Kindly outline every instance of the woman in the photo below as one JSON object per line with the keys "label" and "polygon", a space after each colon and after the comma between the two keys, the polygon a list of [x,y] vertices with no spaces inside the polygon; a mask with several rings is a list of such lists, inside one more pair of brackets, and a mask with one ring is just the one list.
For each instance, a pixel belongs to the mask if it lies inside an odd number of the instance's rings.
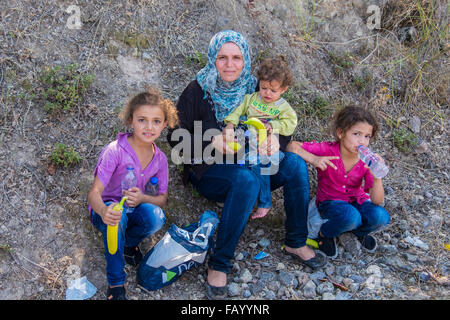
{"label": "woman", "polygon": [[[208,63],[182,93],[177,104],[180,127],[188,131],[191,136],[191,150],[194,150],[194,138],[202,140],[202,151],[210,144],[223,155],[236,153],[225,144],[225,136],[220,134],[224,126],[223,119],[242,102],[245,94],[254,92],[257,86],[256,79],[251,73],[251,61],[248,45],[244,37],[235,31],[228,30],[217,33],[211,40],[208,51]],[[215,247],[209,259],[206,286],[206,296],[211,299],[221,299],[226,297],[227,275],[231,269],[235,248],[247,222],[260,190],[258,178],[246,167],[235,164],[208,164],[194,157],[195,152],[191,152],[191,164],[184,166],[184,182],[189,180],[201,195],[213,201],[224,203],[217,232]],[[314,268],[324,266],[327,260],[322,253],[314,251],[306,246],[307,228],[307,210],[309,199],[309,183],[306,163],[295,153],[287,153],[280,163],[278,172],[271,176],[271,189],[273,190],[283,186],[286,217],[285,253],[293,256],[300,262]],[[272,148],[273,154],[280,149],[284,151],[291,137],[280,137],[280,141],[270,136],[260,148]],[[218,134],[207,141],[203,141],[204,135],[200,137],[195,133],[199,122],[203,133],[210,129],[216,129]],[[169,143],[174,147],[180,142],[172,137],[175,131],[171,131],[168,136]]]}

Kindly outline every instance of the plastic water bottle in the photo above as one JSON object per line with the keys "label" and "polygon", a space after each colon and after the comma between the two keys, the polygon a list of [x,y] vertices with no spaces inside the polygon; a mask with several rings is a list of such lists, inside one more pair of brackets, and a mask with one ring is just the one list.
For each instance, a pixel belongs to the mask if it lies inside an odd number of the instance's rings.
{"label": "plastic water bottle", "polygon": [[[136,177],[134,173],[134,165],[132,164],[127,164],[126,168],[127,172],[122,181],[121,184],[122,191],[127,191],[132,188],[137,186],[137,181]],[[132,209],[127,206],[126,207],[126,212],[128,213],[132,211]]]}
{"label": "plastic water bottle", "polygon": [[145,193],[150,195],[153,196],[157,196],[159,191],[158,177],[152,177],[148,183],[146,184],[146,188]]}
{"label": "plastic water bottle", "polygon": [[193,242],[200,247],[205,248],[208,244],[208,240],[210,236],[214,233],[216,228],[220,221],[216,213],[207,209],[201,216],[199,221],[199,225],[198,229],[194,232],[193,237]]}
{"label": "plastic water bottle", "polygon": [[358,155],[361,160],[368,165],[374,176],[378,178],[382,178],[386,176],[389,170],[389,168],[375,156],[373,152],[367,147],[360,145],[358,148]]}

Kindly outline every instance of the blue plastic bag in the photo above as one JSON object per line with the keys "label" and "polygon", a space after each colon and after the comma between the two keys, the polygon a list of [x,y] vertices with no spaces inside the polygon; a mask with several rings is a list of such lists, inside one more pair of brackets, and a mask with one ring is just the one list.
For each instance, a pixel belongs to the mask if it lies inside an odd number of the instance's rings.
{"label": "blue plastic bag", "polygon": [[137,281],[141,286],[150,291],[159,289],[172,283],[178,279],[182,273],[203,263],[209,248],[213,247],[213,242],[212,237],[219,222],[216,212],[210,211],[205,211],[201,216],[199,221],[182,228],[172,224],[162,239],[145,255],[138,268],[137,273]]}

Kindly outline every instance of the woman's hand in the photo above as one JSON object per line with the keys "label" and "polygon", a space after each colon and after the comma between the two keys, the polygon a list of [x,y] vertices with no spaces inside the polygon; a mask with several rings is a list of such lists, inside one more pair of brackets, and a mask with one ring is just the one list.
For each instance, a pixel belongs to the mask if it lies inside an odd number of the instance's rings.
{"label": "woman's hand", "polygon": [[266,139],[259,145],[258,150],[259,154],[262,155],[267,155],[269,156],[279,151],[280,146],[279,141],[276,135],[272,134],[268,134]]}
{"label": "woman's hand", "polygon": [[127,198],[126,202],[128,207],[135,207],[142,203],[143,197],[143,195],[141,191],[138,187],[133,187],[128,190],[124,190],[123,193],[124,196],[127,196]]}
{"label": "woman's hand", "polygon": [[226,142],[227,142],[227,138],[225,135],[221,134],[218,135],[213,137],[212,140],[212,144],[214,148],[223,154],[233,154],[237,151],[235,151],[228,146]]}
{"label": "woman's hand", "polygon": [[113,207],[118,203],[113,203],[108,206],[105,206],[103,210],[102,211],[101,217],[104,223],[108,225],[114,226],[118,224],[120,222],[122,214],[122,210],[120,211],[113,210]]}
{"label": "woman's hand", "polygon": [[316,156],[311,163],[316,167],[324,171],[326,170],[328,166],[336,170],[337,170],[337,167],[330,161],[333,160],[339,159],[339,156]]}

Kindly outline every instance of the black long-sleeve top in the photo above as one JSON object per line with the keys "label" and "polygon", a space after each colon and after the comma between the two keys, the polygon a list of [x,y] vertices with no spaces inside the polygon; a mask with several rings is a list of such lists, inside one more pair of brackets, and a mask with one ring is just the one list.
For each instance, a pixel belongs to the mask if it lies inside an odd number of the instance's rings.
{"label": "black long-sleeve top", "polygon": [[[211,165],[194,156],[194,121],[202,121],[201,137],[195,137],[198,141],[202,141],[202,155],[204,150],[211,142],[212,137],[207,141],[203,141],[203,135],[207,129],[216,129],[221,131],[223,127],[223,123],[217,121],[214,108],[214,104],[208,93],[205,98],[205,93],[196,80],[192,80],[182,93],[176,105],[178,110],[179,126],[173,129],[169,130],[167,137],[169,143],[173,148],[183,140],[181,139],[172,140],[172,135],[177,128],[182,128],[188,130],[191,135],[191,164],[184,164],[183,184],[188,182],[189,172],[193,172],[198,180]],[[292,136],[283,136],[279,135],[280,150],[284,151]]]}

